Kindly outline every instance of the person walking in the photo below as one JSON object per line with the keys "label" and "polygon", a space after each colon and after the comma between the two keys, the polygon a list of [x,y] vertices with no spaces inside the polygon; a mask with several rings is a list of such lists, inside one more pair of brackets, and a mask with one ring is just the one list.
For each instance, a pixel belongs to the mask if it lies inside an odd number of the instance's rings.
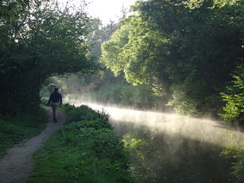
{"label": "person walking", "polygon": [[53,114],[53,119],[56,124],[57,120],[57,111],[59,106],[61,106],[62,102],[62,95],[58,92],[58,88],[55,88],[53,92],[53,94],[52,92],[49,98],[48,104],[50,105],[50,103],[51,103]]}

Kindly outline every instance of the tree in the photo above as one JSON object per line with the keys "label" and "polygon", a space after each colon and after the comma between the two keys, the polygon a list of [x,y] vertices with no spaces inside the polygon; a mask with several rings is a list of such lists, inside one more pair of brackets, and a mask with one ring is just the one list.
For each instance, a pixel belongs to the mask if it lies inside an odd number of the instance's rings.
{"label": "tree", "polygon": [[243,5],[238,3],[224,6],[213,6],[213,1],[203,1],[202,5],[194,9],[189,9],[182,0],[151,0],[137,3],[134,9],[137,13],[129,18],[119,30],[115,32],[111,39],[102,45],[102,54],[101,61],[115,73],[124,72],[127,81],[136,84],[148,84],[157,91],[161,92],[171,93],[172,97],[171,102],[180,112],[187,113],[198,114],[199,111],[219,111],[221,103],[221,98],[219,94],[224,88],[226,82],[231,80],[230,74],[243,59],[242,43],[243,37],[243,26],[241,13],[243,10]]}
{"label": "tree", "polygon": [[244,68],[242,64],[239,68],[238,66],[238,71],[233,77],[232,85],[227,86],[227,88],[226,92],[223,92],[222,95],[224,101],[226,101],[226,105],[223,108],[223,109],[225,113],[220,115],[225,119],[225,120],[230,122],[243,125],[244,123]]}
{"label": "tree", "polygon": [[[226,5],[232,5],[240,1],[238,0],[214,0],[212,1],[213,5],[213,6],[217,6],[222,7]],[[189,0],[184,2],[188,7],[192,9],[201,7],[204,3],[204,1],[202,0]]]}
{"label": "tree", "polygon": [[43,81],[47,78],[54,75],[75,72],[89,73],[96,69],[97,65],[89,61],[86,55],[88,52],[88,47],[85,40],[89,30],[89,19],[83,11],[71,11],[67,6],[64,10],[60,10],[57,5],[49,2],[45,2],[41,4],[35,4],[29,9],[25,9],[18,18],[1,18],[2,22],[0,26],[1,36],[0,76],[1,92],[0,101],[1,99],[0,110],[1,113],[12,113],[28,111],[37,107],[39,103],[39,92]]}
{"label": "tree", "polygon": [[13,1],[5,0],[1,0],[0,3],[0,17],[11,18],[17,17],[26,9],[32,4],[36,3],[38,4],[41,2],[38,0],[33,0],[35,1],[27,0],[11,0]]}

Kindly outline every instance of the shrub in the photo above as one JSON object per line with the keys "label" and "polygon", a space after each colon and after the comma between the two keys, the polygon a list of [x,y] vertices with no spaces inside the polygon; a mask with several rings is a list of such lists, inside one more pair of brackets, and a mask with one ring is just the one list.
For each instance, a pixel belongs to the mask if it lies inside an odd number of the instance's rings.
{"label": "shrub", "polygon": [[131,175],[129,156],[127,151],[120,140],[114,133],[111,126],[108,121],[108,115],[101,113],[95,111],[86,106],[74,107],[75,106],[63,105],[63,110],[67,111],[68,117],[68,124],[45,143],[44,147],[35,154],[36,164],[32,175],[28,181],[29,183],[48,182],[56,183],[79,182],[86,182],[103,183],[107,182],[112,183],[127,183],[136,182],[134,177]]}
{"label": "shrub", "polygon": [[222,93],[223,101],[225,101],[227,102],[223,109],[225,111],[224,114],[220,114],[220,116],[224,118],[225,120],[233,123],[237,123],[241,124],[244,123],[244,72],[243,74],[237,75],[233,75],[233,79],[235,79],[232,81],[233,85],[227,87],[227,91],[226,93]]}
{"label": "shrub", "polygon": [[99,112],[95,111],[89,107],[85,105],[80,106],[78,107],[72,106],[68,104],[64,104],[63,106],[62,104],[62,110],[64,110],[68,115],[68,117],[67,122],[70,123],[79,121],[84,120],[94,120],[99,119],[104,120],[108,120],[109,115],[103,112]]}

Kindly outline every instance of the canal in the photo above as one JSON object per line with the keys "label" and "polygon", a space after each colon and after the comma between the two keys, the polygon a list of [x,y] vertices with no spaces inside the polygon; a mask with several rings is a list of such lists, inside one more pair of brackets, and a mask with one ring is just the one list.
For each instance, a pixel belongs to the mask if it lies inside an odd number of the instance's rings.
{"label": "canal", "polygon": [[133,172],[138,178],[140,183],[228,183],[234,183],[234,178],[231,172],[232,161],[221,154],[229,138],[237,141],[242,142],[243,134],[240,130],[230,128],[226,123],[219,121],[215,121],[208,119],[200,119],[177,115],[151,111],[143,111],[113,107],[104,106],[92,104],[85,104],[98,111],[103,111],[109,114],[111,123],[115,131],[121,138],[131,155],[131,168]]}

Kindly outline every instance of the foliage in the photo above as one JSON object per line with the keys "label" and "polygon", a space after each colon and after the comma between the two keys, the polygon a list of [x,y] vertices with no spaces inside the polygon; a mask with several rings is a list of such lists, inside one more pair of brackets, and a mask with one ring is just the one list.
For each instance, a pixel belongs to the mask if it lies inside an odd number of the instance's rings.
{"label": "foliage", "polygon": [[[212,2],[213,6],[218,6],[222,7],[226,5],[232,5],[237,3],[241,1],[239,0],[213,0]],[[192,9],[201,7],[203,5],[204,1],[205,0],[188,0],[183,3],[186,4],[188,7]]]}
{"label": "foliage", "polygon": [[161,110],[163,107],[167,102],[167,98],[154,95],[153,91],[147,86],[145,85],[133,86],[127,83],[122,81],[113,82],[107,83],[100,87],[99,89],[89,93],[89,97],[91,98],[93,102],[100,103],[108,105],[118,105],[122,107],[127,107],[141,109],[154,109]]}
{"label": "foliage", "polygon": [[[39,102],[39,92],[43,81],[47,78],[53,75],[68,73],[73,72],[91,73],[98,66],[88,60],[87,55],[89,49],[86,43],[86,37],[89,31],[89,19],[86,15],[83,10],[75,11],[68,7],[62,10],[54,3],[49,1],[47,2],[43,1],[42,4],[38,3],[33,3],[24,9],[16,16],[1,17],[0,34],[1,34],[0,41],[0,83],[2,88],[0,98],[1,102],[0,109],[0,113],[14,113],[30,111],[36,108]],[[23,2],[21,1],[15,1],[16,4]],[[13,10],[19,7],[16,5]]]}
{"label": "foliage", "polygon": [[24,114],[13,117],[11,116],[0,116],[0,156],[4,155],[7,149],[14,145],[19,143],[26,139],[30,138],[37,135],[38,134],[46,127],[47,117],[47,112],[42,108],[41,107],[37,113],[32,115],[28,114],[28,115]]}
{"label": "foliage", "polygon": [[65,104],[61,106],[61,109],[65,111],[68,115],[68,117],[67,122],[70,123],[79,121],[84,120],[90,121],[92,120],[96,120],[98,119],[102,121],[107,121],[109,117],[107,113],[95,111],[89,107],[85,105],[82,105],[78,107],[72,106],[68,104]]}
{"label": "foliage", "polygon": [[57,133],[49,140],[45,143],[44,147],[35,154],[36,165],[28,183],[35,182],[56,182],[60,183],[69,182],[99,182],[123,183],[136,182],[132,176],[129,167],[128,153],[120,140],[114,133],[106,117],[104,119],[104,114],[99,114],[94,111],[92,112],[90,108],[86,106],[81,106],[77,108],[66,104],[63,109],[68,112],[69,119],[75,119],[70,115],[84,116],[82,121],[80,117],[75,121],[71,120],[62,130]]}
{"label": "foliage", "polygon": [[[232,169],[232,173],[236,178],[236,183],[240,183],[244,181],[244,151],[243,144],[239,144],[236,137],[235,137],[233,133],[231,133],[225,138],[228,140],[225,146],[225,148],[223,152],[221,154],[228,159],[231,159],[233,162]],[[241,141],[242,143],[242,140]]]}
{"label": "foliage", "polygon": [[[107,105],[117,105],[125,107],[129,107],[141,109],[151,109],[162,110],[163,106],[168,102],[167,96],[161,96],[155,95],[153,91],[146,85],[142,85],[134,86],[128,83],[124,80],[123,76],[114,77],[111,72],[105,71],[104,76],[98,82],[91,77],[89,81],[83,77],[79,77],[78,75],[73,75],[70,77],[52,77],[50,82],[55,83],[55,85],[60,86],[62,94],[66,95],[65,96],[65,100],[69,102],[74,104],[85,103],[101,103]],[[43,93],[47,90],[42,89]]]}
{"label": "foliage", "polygon": [[99,103],[112,104],[120,104],[121,102],[121,90],[124,84],[122,83],[107,83],[105,84],[99,88],[99,90],[92,93],[92,99],[93,97],[95,101]]}
{"label": "foliage", "polygon": [[34,4],[40,4],[41,1],[39,0],[15,0],[11,1],[7,0],[2,0],[0,3],[0,17],[9,18],[15,18],[19,16],[22,13],[29,7]]}
{"label": "foliage", "polygon": [[[226,82],[231,80],[230,75],[234,70],[236,66],[240,64],[243,58],[243,53],[242,49],[243,39],[243,3],[226,4],[222,6],[213,6],[213,1],[202,1],[199,7],[191,9],[186,6],[183,0],[176,1],[172,0],[152,0],[146,1],[138,2],[133,8],[136,13],[122,22],[121,28],[114,33],[109,41],[102,43],[102,55],[100,61],[113,71],[116,75],[123,72],[127,81],[135,85],[140,84],[147,84],[155,90],[166,95],[172,95],[174,107],[183,109],[184,101],[190,101],[190,105],[194,106],[193,113],[212,111],[216,113],[220,110],[221,104],[221,98],[219,93],[224,89]],[[180,88],[182,95],[175,95]],[[191,112],[192,110],[183,112]]]}
{"label": "foliage", "polygon": [[172,95],[173,99],[166,105],[171,106],[175,106],[174,109],[178,114],[185,115],[189,114],[193,116],[199,116],[200,114],[199,108],[198,110],[197,108],[196,101],[187,96],[186,95],[181,89],[182,89],[181,86],[178,86],[178,89],[173,91],[175,92]]}
{"label": "foliage", "polygon": [[[114,81],[118,81],[125,80],[121,77],[114,77],[110,70],[103,68],[97,72],[92,74],[93,75],[87,74],[75,73],[56,76],[51,77],[45,80],[41,92],[43,94],[47,94],[44,96],[48,97],[49,94],[45,92],[47,87],[52,83],[59,87],[63,95],[68,99],[88,100],[89,97],[84,99],[84,95],[89,95],[93,90],[97,91],[102,86]],[[107,26],[102,26],[100,21],[97,19],[93,19],[89,21],[91,27],[87,37],[87,43],[90,48],[88,55],[88,57],[92,62],[97,63],[101,53],[101,46],[102,42],[107,41],[115,30],[120,26],[114,22],[110,22]]]}
{"label": "foliage", "polygon": [[239,75],[233,75],[233,78],[232,85],[228,86],[227,89],[226,93],[222,93],[223,100],[226,101],[226,105],[222,109],[226,112],[223,114],[219,114],[227,121],[229,121],[233,123],[238,123],[243,124],[244,122],[244,76],[243,67],[240,67],[240,71]]}

